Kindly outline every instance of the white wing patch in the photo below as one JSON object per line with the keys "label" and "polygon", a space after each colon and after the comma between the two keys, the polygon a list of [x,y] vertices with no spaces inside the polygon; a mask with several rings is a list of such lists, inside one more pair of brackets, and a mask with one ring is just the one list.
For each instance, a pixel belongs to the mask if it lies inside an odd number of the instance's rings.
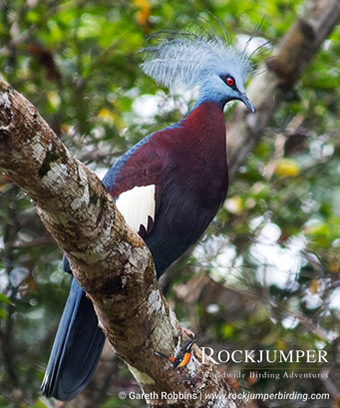
{"label": "white wing patch", "polygon": [[139,233],[141,226],[144,226],[145,230],[148,230],[149,216],[154,222],[155,214],[155,185],[149,185],[147,186],[137,186],[128,191],[121,193],[116,201],[116,205],[118,209],[124,217],[126,222],[133,231]]}

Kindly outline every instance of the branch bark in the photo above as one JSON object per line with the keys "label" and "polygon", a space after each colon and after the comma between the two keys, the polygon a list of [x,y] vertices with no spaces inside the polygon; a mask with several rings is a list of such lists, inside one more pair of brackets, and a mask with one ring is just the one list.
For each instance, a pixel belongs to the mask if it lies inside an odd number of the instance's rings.
{"label": "branch bark", "polygon": [[[44,224],[67,255],[75,276],[93,302],[102,328],[116,351],[130,367],[131,371],[146,394],[149,406],[167,407],[170,401],[161,398],[161,392],[184,394],[187,398],[174,398],[176,407],[200,407],[204,398],[204,406],[221,404],[221,400],[207,397],[208,393],[223,396],[233,391],[212,363],[202,364],[200,350],[195,346],[193,359],[185,369],[190,378],[179,384],[170,365],[154,354],[156,350],[174,356],[182,340],[182,333],[176,318],[169,308],[159,288],[150,254],[141,238],[127,228],[112,199],[106,192],[96,175],[72,157],[64,146],[30,103],[7,84],[4,80],[0,78],[0,168],[31,197]],[[338,21],[340,14],[340,0],[312,0],[278,46],[271,60],[266,62],[268,70],[251,83],[247,93],[257,108],[257,115],[248,116],[242,108],[236,109],[229,127],[229,151],[232,177],[260,137],[269,120],[288,91],[292,88],[319,47]],[[244,406],[242,401],[225,401],[225,407]]]}
{"label": "branch bark", "polygon": [[294,87],[315,54],[337,24],[340,18],[340,0],[310,0],[305,3],[304,10],[284,36],[274,50],[272,55],[259,70],[262,74],[255,77],[249,85],[247,91],[248,96],[256,108],[256,115],[251,114],[239,103],[232,116],[228,128],[228,148],[230,179],[234,178],[239,168],[245,161],[248,155],[262,136],[264,130],[280,104]]}

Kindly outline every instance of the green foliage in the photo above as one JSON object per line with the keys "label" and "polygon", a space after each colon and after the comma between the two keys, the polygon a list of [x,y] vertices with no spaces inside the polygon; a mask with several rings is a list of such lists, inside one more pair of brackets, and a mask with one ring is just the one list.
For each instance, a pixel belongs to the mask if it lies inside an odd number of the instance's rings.
{"label": "green foliage", "polygon": [[[329,351],[330,366],[335,367],[339,328],[340,228],[339,112],[340,30],[339,25],[322,47],[296,88],[278,110],[264,136],[248,158],[230,188],[227,201],[203,240],[185,260],[176,264],[169,273],[172,283],[167,295],[182,322],[198,333],[198,344],[232,349],[325,349]],[[161,2],[151,1],[55,1],[37,1],[5,0],[0,3],[0,71],[16,90],[24,94],[33,103],[74,155],[102,174],[120,154],[147,134],[177,121],[191,108],[192,102],[180,95],[169,96],[141,72],[142,55],[137,52],[144,44],[148,34],[165,29],[181,30],[205,20],[217,26],[211,13],[226,27],[232,41],[239,40],[241,35],[251,35],[258,24],[257,36],[275,45],[293,22],[303,6],[303,0],[277,0],[250,2],[210,0]],[[0,405],[11,407],[46,406],[39,398],[39,389],[56,329],[67,295],[70,278],[60,271],[61,252],[42,226],[29,199],[4,176],[0,180],[1,255],[0,276]],[[240,385],[253,390],[301,389],[307,392],[324,391],[334,385],[331,367],[328,382],[319,380],[301,381],[294,387],[291,381],[281,382],[266,380]],[[120,389],[132,387],[132,379],[125,374],[116,377],[114,396],[100,406],[123,406],[116,394]],[[254,55],[255,66],[271,53],[265,46]],[[215,282],[213,296],[209,295],[207,280]],[[141,406],[126,399],[124,406]],[[285,406],[294,407],[294,401],[287,401]]]}

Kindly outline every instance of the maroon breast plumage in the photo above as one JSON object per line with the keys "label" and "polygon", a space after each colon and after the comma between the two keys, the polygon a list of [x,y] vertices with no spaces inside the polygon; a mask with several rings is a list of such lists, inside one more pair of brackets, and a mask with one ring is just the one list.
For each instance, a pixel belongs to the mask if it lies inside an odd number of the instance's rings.
{"label": "maroon breast plumage", "polygon": [[130,226],[144,238],[152,253],[159,277],[168,266],[189,248],[201,235],[216,214],[227,193],[228,179],[226,148],[226,132],[222,107],[214,102],[208,101],[202,103],[177,125],[154,133],[136,148],[132,148],[111,169],[103,181],[110,194],[117,199],[117,206]]}

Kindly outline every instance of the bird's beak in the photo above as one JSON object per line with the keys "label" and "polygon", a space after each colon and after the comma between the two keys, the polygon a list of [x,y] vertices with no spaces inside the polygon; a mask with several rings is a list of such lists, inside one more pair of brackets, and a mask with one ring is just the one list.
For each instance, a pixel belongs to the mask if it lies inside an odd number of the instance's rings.
{"label": "bird's beak", "polygon": [[239,98],[246,106],[252,113],[255,113],[256,110],[254,106],[250,101],[247,96],[246,93],[242,93],[241,95],[240,93],[240,98]]}

